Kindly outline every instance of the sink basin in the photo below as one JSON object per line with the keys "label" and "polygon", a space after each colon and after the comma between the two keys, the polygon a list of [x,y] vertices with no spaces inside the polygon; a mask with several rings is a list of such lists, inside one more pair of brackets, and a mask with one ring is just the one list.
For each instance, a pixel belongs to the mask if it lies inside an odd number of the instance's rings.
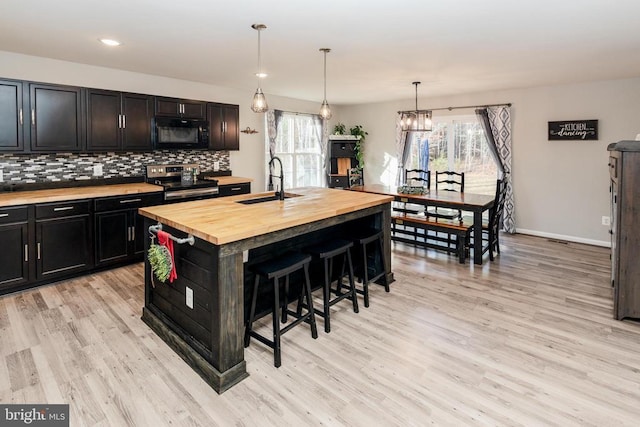
{"label": "sink basin", "polygon": [[[244,204],[253,204],[280,200],[278,196],[274,195],[271,195],[267,196],[263,196],[251,199],[241,200],[242,201],[237,201],[237,203]],[[285,199],[291,198],[293,197],[297,197],[301,196],[297,194],[285,193]]]}

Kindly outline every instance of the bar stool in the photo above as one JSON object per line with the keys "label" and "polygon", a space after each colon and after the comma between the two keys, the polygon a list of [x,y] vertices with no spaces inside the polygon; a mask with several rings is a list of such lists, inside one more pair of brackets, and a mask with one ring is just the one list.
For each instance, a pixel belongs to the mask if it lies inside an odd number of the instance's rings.
{"label": "bar stool", "polygon": [[[354,280],[353,267],[350,248],[353,248],[353,242],[341,239],[334,239],[304,249],[305,252],[313,256],[315,259],[323,261],[324,273],[323,296],[323,311],[315,309],[316,313],[324,318],[324,328],[326,333],[330,333],[330,307],[340,301],[346,298],[351,298],[354,312],[358,313],[359,311]],[[337,281],[337,287],[335,291],[336,297],[331,300],[331,288],[333,272],[334,259],[342,254],[342,262],[341,271]],[[341,293],[342,284],[342,280],[345,275],[345,265],[348,268],[349,286],[347,293]]]}
{"label": "bar stool", "polygon": [[[385,291],[390,292],[389,284],[386,272],[386,266],[383,242],[383,230],[368,229],[361,230],[355,234],[352,238],[354,244],[360,247],[362,254],[362,262],[355,271],[362,282],[363,288],[362,290],[357,289],[357,293],[364,295],[364,299],[365,307],[369,307],[369,290],[368,286],[370,282],[374,282],[382,277],[384,283]],[[369,277],[370,272],[375,275],[375,253],[367,252],[367,247],[372,244],[377,244],[381,262],[382,271],[373,277]],[[372,265],[369,265],[369,258],[372,257]]]}
{"label": "bar stool", "polygon": [[[249,346],[251,337],[255,338],[274,350],[274,367],[281,367],[281,336],[295,326],[305,321],[311,325],[312,338],[316,339],[318,335],[315,320],[308,269],[312,256],[296,252],[290,252],[274,260],[267,261],[249,268],[256,275],[253,288],[250,314],[245,330],[244,343],[245,347]],[[255,313],[258,290],[262,277],[268,280],[264,283],[268,283],[273,280],[274,301],[272,309],[273,341],[253,331],[252,326],[255,319]],[[289,288],[289,275],[301,269],[304,270],[305,281],[301,289],[300,300],[306,295],[308,309],[305,314],[288,310],[288,296],[286,292]],[[294,321],[281,329],[279,324],[281,306],[283,311],[295,317]],[[285,292],[281,305],[280,298],[280,280],[285,277]]]}

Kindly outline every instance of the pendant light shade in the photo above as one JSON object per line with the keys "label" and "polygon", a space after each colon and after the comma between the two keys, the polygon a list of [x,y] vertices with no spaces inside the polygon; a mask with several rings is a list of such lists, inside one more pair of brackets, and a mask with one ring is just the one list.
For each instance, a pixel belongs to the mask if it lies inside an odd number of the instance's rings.
{"label": "pendant light shade", "polygon": [[264,94],[261,88],[260,79],[267,75],[262,72],[261,63],[261,40],[260,35],[261,31],[267,28],[265,24],[254,24],[250,26],[258,32],[258,70],[256,74],[258,78],[258,87],[254,95],[251,106],[251,110],[256,113],[262,113],[268,111],[268,105]]}
{"label": "pendant light shade", "polygon": [[422,82],[411,82],[415,87],[415,110],[411,111],[400,111],[401,117],[401,127],[403,131],[413,131],[418,132],[431,131],[433,127],[432,122],[432,110],[418,110],[418,100],[417,90],[418,86]]}
{"label": "pendant light shade", "polygon": [[326,98],[326,55],[332,50],[328,48],[322,48],[318,49],[324,53],[324,96],[319,115],[323,120],[328,120],[332,117],[332,113],[329,105]]}

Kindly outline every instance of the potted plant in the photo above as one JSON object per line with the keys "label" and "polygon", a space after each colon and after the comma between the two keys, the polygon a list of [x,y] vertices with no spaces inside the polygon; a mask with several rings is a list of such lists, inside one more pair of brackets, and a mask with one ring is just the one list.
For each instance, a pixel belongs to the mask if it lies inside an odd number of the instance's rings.
{"label": "potted plant", "polygon": [[363,144],[368,133],[368,132],[364,131],[363,127],[360,125],[356,125],[350,128],[350,134],[356,137],[356,147],[355,145],[356,153],[356,158],[358,162],[358,167],[361,171],[364,166],[364,161]]}
{"label": "potted plant", "polygon": [[342,123],[338,122],[334,127],[334,130],[333,134],[336,135],[344,135],[346,131],[346,126]]}

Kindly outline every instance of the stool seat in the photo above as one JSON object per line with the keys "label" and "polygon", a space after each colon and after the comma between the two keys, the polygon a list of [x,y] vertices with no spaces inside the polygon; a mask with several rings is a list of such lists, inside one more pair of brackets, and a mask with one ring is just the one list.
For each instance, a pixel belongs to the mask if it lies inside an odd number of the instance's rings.
{"label": "stool seat", "polygon": [[[357,289],[357,293],[363,294],[364,298],[365,307],[369,307],[369,291],[368,286],[370,282],[375,282],[380,279],[382,279],[386,292],[390,292],[389,284],[386,271],[386,266],[383,242],[384,235],[383,231],[372,228],[366,228],[354,231],[351,237],[355,245],[358,245],[362,254],[362,263],[359,268],[359,276],[363,286],[362,290]],[[377,243],[377,247],[380,259],[381,268],[381,272],[376,274],[370,274],[370,269],[372,273],[375,273],[375,265],[369,265],[369,257],[371,256],[375,262],[375,254],[370,252],[367,248],[371,243]]]}
{"label": "stool seat", "polygon": [[[295,252],[288,252],[276,258],[254,265],[249,268],[255,275],[249,319],[245,327],[244,346],[249,347],[251,337],[254,337],[274,350],[274,366],[281,367],[281,335],[300,323],[305,322],[310,323],[312,338],[316,339],[318,335],[315,320],[309,275],[309,264],[312,259],[311,255]],[[259,286],[261,277],[267,279],[267,283],[272,283],[274,302],[272,308],[272,319],[273,341],[259,334],[252,329],[255,318],[255,312]],[[289,275],[301,269],[304,269],[304,282],[298,298],[298,308],[296,312],[288,310]],[[291,314],[296,320],[280,329],[280,308],[283,312],[283,321],[286,321],[286,314]],[[302,315],[301,308],[301,302],[306,295],[308,311]],[[284,296],[280,296],[280,278],[285,278],[284,289]]]}
{"label": "stool seat", "polygon": [[[305,252],[312,255],[323,262],[324,277],[323,292],[323,311],[315,310],[316,313],[324,318],[325,332],[330,333],[330,307],[345,298],[351,298],[354,312],[358,313],[359,310],[357,300],[356,290],[354,280],[353,268],[350,249],[354,246],[352,241],[341,239],[332,239],[311,246],[304,249]],[[340,274],[337,280],[337,287],[335,291],[336,297],[331,300],[331,286],[333,275],[334,258],[342,254],[342,265]],[[348,269],[349,285],[348,292],[342,293],[342,280],[345,274],[345,265]]]}

